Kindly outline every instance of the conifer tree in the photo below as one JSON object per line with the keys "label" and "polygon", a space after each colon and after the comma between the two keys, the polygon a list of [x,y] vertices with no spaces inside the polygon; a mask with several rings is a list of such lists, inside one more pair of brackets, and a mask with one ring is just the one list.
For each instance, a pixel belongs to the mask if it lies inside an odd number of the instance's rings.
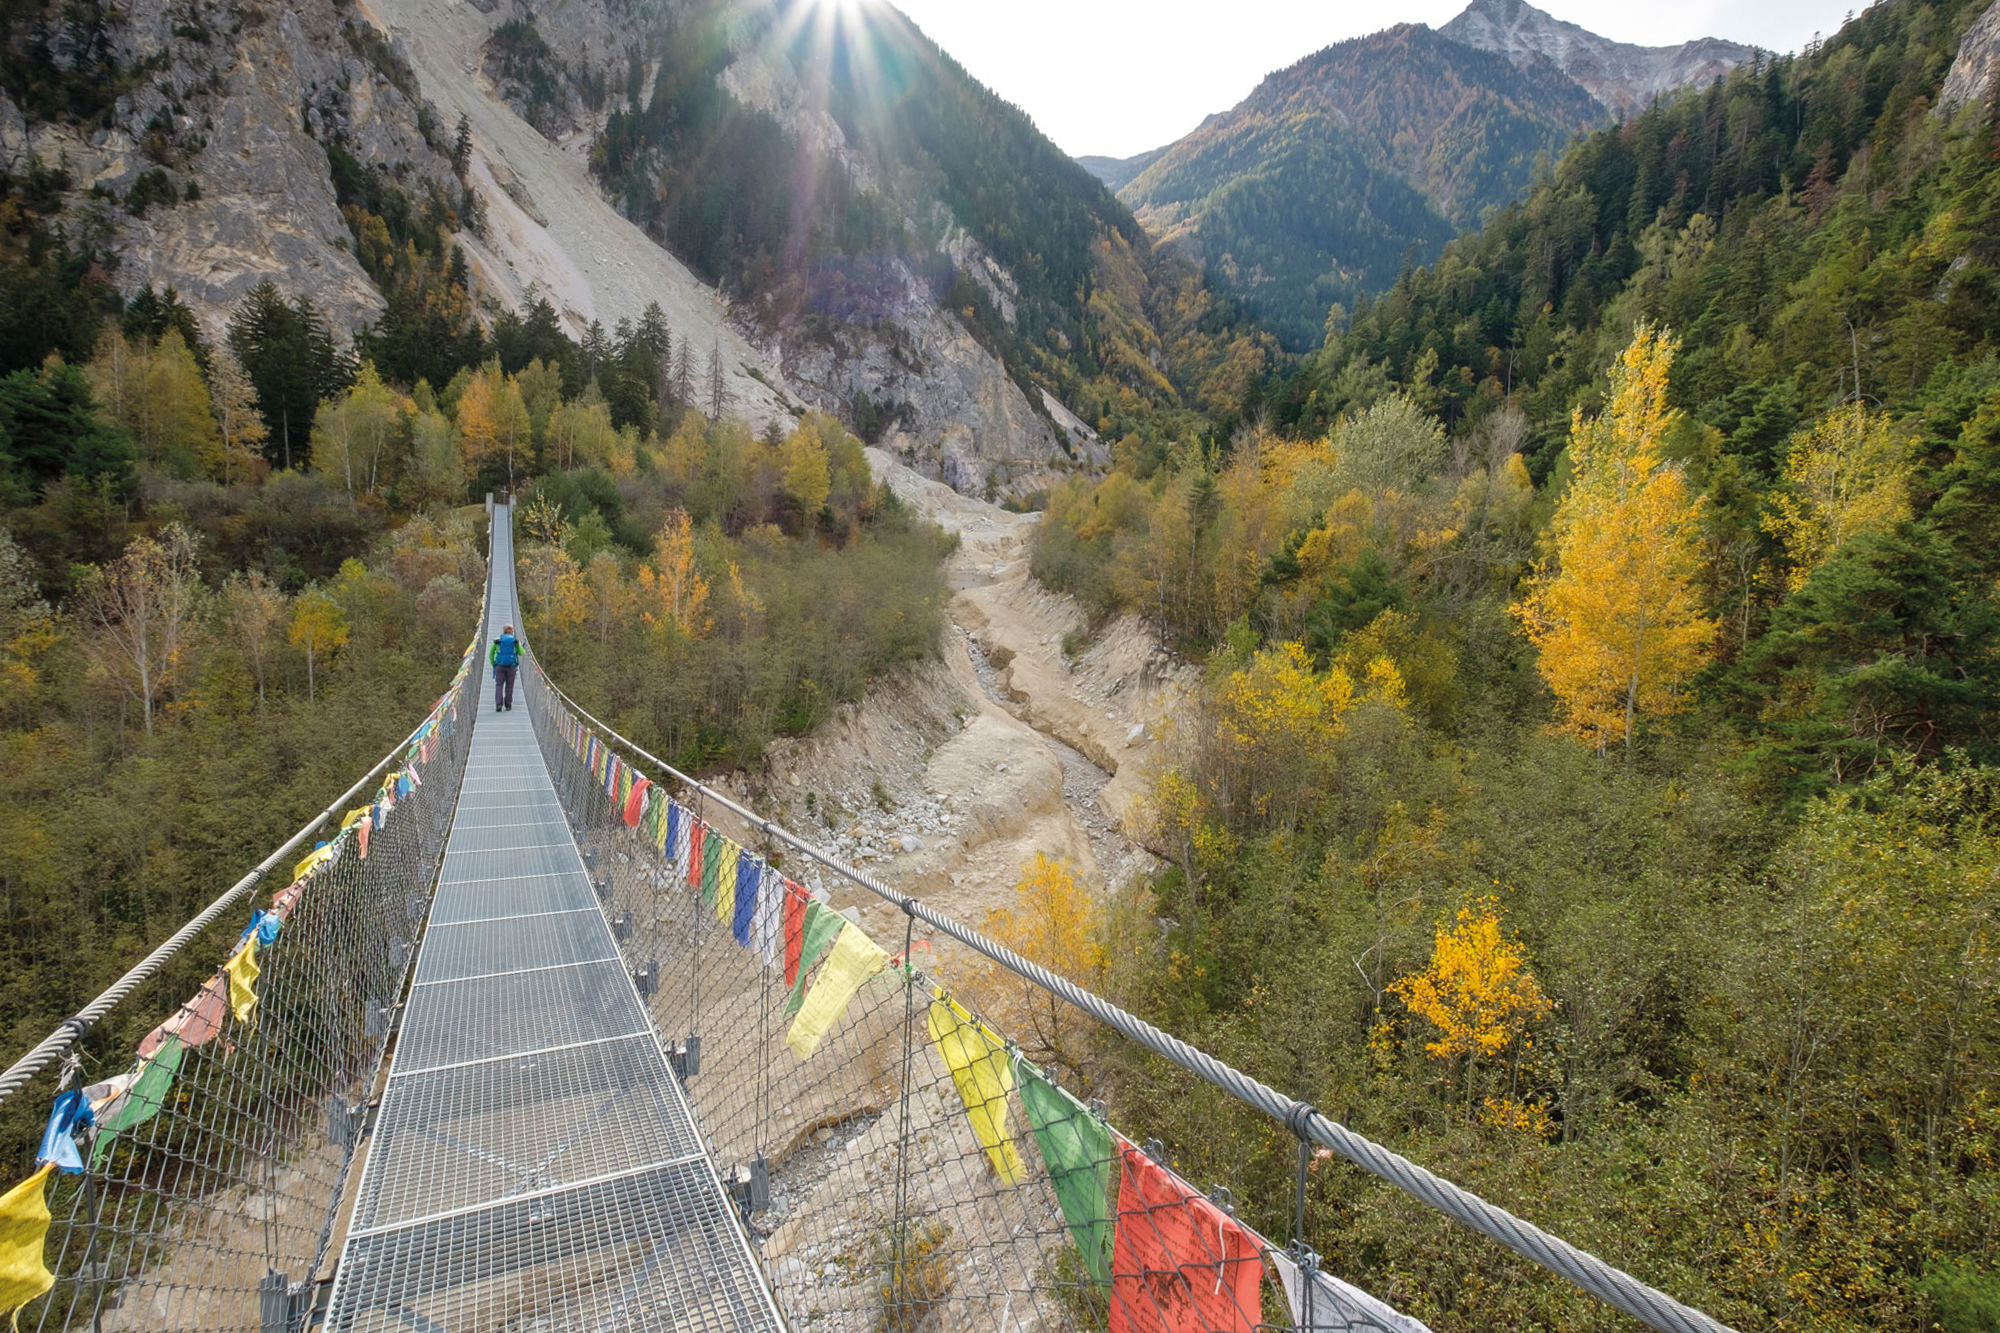
{"label": "conifer tree", "polygon": [[1570,452],[1575,476],[1552,518],[1549,549],[1526,597],[1512,609],[1540,651],[1539,670],[1559,701],[1563,727],[1602,752],[1612,740],[1622,739],[1630,756],[1639,718],[1671,714],[1682,705],[1685,683],[1712,656],[1715,624],[1703,613],[1696,590],[1701,499],[1690,493],[1681,468],[1663,457],[1664,440],[1679,416],[1664,401],[1676,342],[1666,331],[1642,324],[1610,373],[1609,405],[1597,419],[1572,416]]}

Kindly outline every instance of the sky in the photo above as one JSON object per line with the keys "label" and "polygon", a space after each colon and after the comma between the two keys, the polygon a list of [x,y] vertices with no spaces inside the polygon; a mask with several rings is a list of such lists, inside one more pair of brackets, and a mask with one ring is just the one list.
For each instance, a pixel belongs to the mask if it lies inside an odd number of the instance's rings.
{"label": "sky", "polygon": [[[917,0],[893,1],[988,88],[1025,109],[1043,131],[1071,155],[1129,156],[1171,142],[1193,129],[1207,115],[1238,103],[1268,73],[1332,43],[1408,21],[1440,27],[1464,7],[1464,0],[1396,0],[1389,4],[1337,0]],[[1717,36],[1781,51],[1796,51],[1818,32],[1832,34],[1859,0],[1655,0],[1610,4],[1585,0],[1537,0],[1540,9],[1617,41],[1666,46],[1702,36]]]}

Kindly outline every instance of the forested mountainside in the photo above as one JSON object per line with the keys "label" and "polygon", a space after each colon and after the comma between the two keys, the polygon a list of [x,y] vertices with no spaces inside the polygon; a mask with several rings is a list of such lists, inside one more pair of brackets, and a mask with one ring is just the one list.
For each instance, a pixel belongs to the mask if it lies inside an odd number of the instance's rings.
{"label": "forested mountainside", "polygon": [[1517,68],[1503,57],[1452,42],[1421,26],[1404,25],[1328,48],[1268,77],[1244,102],[1169,147],[1119,191],[1151,233],[1167,242],[1185,241],[1293,351],[1318,344],[1329,307],[1384,288],[1406,262],[1429,260],[1457,230],[1516,197],[1539,159],[1554,155],[1578,131],[1598,123],[1604,111],[1581,87],[1544,62]]}
{"label": "forested mountainside", "polygon": [[[2000,803],[2000,303],[2000,128],[1994,113],[1995,20],[1986,0],[1887,0],[1801,56],[1754,63],[1585,138],[1531,193],[1357,311],[1226,446],[1123,451],[1111,476],[1054,493],[1034,557],[1038,575],[1108,613],[1135,610],[1207,662],[1205,686],[1155,785],[1149,838],[1171,865],[1107,909],[1093,975],[1153,1020],[1745,1330],[1980,1330],[1999,1308],[2000,958],[1995,955]],[[1333,1170],[1313,1173],[1307,1207],[1336,1268],[1438,1329],[1602,1328],[1606,1316],[1560,1282],[1453,1239],[1427,1210]],[[1137,1061],[1108,1076],[1114,1103],[1283,1228],[1290,1215],[1290,1157],[1203,1149],[1272,1130],[1181,1075]]]}

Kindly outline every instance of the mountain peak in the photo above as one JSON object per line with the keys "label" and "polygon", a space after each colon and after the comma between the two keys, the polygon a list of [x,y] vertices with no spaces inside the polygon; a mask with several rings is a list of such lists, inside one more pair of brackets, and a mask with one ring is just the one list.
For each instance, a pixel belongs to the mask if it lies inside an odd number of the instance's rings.
{"label": "mountain peak", "polygon": [[1462,13],[1438,30],[1442,36],[1474,48],[1502,55],[1519,66],[1545,59],[1590,92],[1599,102],[1623,116],[1672,88],[1709,82],[1757,55],[1757,48],[1716,38],[1701,38],[1674,46],[1648,47],[1614,41],[1551,15],[1522,0],[1473,0]]}

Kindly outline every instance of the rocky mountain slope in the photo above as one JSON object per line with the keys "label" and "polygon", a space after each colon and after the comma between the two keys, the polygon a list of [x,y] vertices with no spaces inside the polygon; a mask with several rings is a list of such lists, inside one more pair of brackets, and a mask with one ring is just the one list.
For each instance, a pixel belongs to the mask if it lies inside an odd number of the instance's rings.
{"label": "rocky mountain slope", "polygon": [[385,299],[357,258],[359,221],[340,207],[357,174],[437,219],[465,257],[482,322],[546,296],[572,338],[661,306],[676,345],[718,356],[729,406],[762,429],[813,405],[837,412],[926,473],[974,493],[1020,495],[1109,458],[1097,435],[1107,402],[1177,407],[1169,346],[1146,308],[1153,279],[1145,237],[1115,198],[889,9],[848,30],[814,25],[829,9],[781,0],[560,0],[529,9],[517,0],[303,0],[275,9],[227,0],[139,0],[123,9],[77,0],[11,13],[0,27],[0,166],[17,181],[36,163],[64,166],[62,220],[108,240],[120,290],[174,286],[212,335],[260,281],[310,299],[343,338],[382,316]]}
{"label": "rocky mountain slope", "polygon": [[1673,46],[1647,47],[1613,41],[1547,14],[1523,0],[1473,0],[1466,9],[1439,30],[1440,35],[1477,49],[1497,53],[1525,69],[1547,61],[1576,82],[1607,108],[1622,116],[1674,88],[1706,84],[1757,56],[1757,48],[1716,38],[1701,38]]}
{"label": "rocky mountain slope", "polygon": [[1427,260],[1458,230],[1509,199],[1526,183],[1538,158],[1558,152],[1573,134],[1598,122],[1604,113],[1584,90],[1545,63],[1519,67],[1500,56],[1469,48],[1422,27],[1406,25],[1327,48],[1269,77],[1244,101],[1171,146],[1119,191],[1154,236],[1190,244],[1225,275],[1288,345],[1300,351],[1317,344],[1328,307],[1385,287],[1408,257]]}
{"label": "rocky mountain slope", "polygon": [[1574,135],[1644,105],[1668,89],[1711,80],[1755,56],[1755,48],[1710,38],[1658,49],[1612,42],[1516,0],[1477,0],[1439,31],[1405,25],[1326,48],[1270,76],[1237,107],[1214,115],[1180,141],[1130,159],[1079,159],[1128,203],[1152,235],[1193,250],[1295,351],[1318,345],[1329,308],[1384,289],[1407,261],[1426,262],[1453,236],[1519,195],[1540,161],[1556,158]]}
{"label": "rocky mountain slope", "polygon": [[2000,90],[2000,0],[1996,1],[1963,35],[1955,59],[1939,92],[1937,106],[1940,114],[1951,115],[1969,104],[1989,102]]}

